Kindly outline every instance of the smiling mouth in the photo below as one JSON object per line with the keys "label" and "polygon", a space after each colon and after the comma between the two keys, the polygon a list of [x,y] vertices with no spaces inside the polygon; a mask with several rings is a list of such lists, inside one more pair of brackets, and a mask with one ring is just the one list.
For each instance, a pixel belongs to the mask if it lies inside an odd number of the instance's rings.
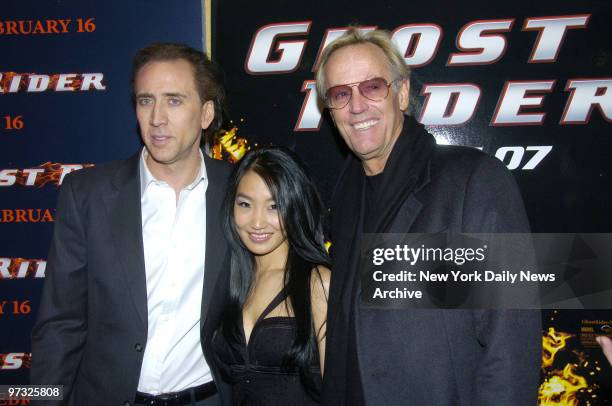
{"label": "smiling mouth", "polygon": [[372,119],[374,120],[369,120],[356,123],[352,124],[353,128],[357,130],[366,130],[372,127],[378,123],[378,119]]}
{"label": "smiling mouth", "polygon": [[249,233],[248,235],[250,240],[256,243],[261,243],[265,242],[269,240],[271,236],[271,233]]}

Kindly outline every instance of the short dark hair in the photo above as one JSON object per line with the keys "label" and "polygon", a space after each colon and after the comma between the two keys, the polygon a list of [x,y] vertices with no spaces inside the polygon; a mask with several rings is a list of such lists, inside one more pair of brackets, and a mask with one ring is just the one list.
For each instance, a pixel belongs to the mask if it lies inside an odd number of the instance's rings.
{"label": "short dark hair", "polygon": [[158,42],[151,44],[139,50],[133,60],[131,81],[132,85],[132,97],[135,102],[135,78],[139,71],[150,62],[170,61],[182,59],[186,61],[192,66],[194,73],[194,78],[201,102],[214,101],[215,116],[208,129],[204,131],[205,139],[212,144],[214,134],[223,127],[224,120],[227,115],[226,106],[226,94],[223,83],[223,73],[219,66],[208,58],[203,52],[183,44]]}

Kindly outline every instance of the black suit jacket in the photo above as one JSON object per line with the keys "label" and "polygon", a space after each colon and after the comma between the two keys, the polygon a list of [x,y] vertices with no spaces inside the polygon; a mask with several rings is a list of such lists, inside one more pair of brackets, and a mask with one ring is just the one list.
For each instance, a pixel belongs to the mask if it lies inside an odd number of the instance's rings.
{"label": "black suit jacket", "polygon": [[[355,157],[349,156],[339,179],[332,203],[331,226],[333,269],[330,291],[324,391],[324,405],[345,405],[353,392],[361,390],[366,405],[505,406],[527,406],[536,404],[541,352],[541,317],[539,311],[437,310],[374,309],[360,307],[360,285],[353,280],[358,272],[362,221],[359,202],[365,180],[361,163]],[[527,232],[529,228],[520,194],[512,176],[502,163],[475,149],[449,146],[434,146],[430,151],[417,172],[393,173],[400,181],[413,182],[414,186],[398,205],[385,232],[394,233],[434,233],[446,231],[453,233]],[[410,129],[401,136],[409,137],[431,137],[415,122],[409,121]],[[394,159],[419,160],[419,156],[405,156]],[[350,354],[351,342],[355,353]]]}
{"label": "black suit jacket", "polygon": [[[133,402],[139,379],[144,350],[147,340],[147,297],[141,219],[139,153],[129,159],[101,165],[70,174],[65,178],[58,198],[57,215],[37,324],[32,333],[32,359],[31,380],[32,384],[52,384],[64,386],[64,404],[77,405],[124,405]],[[210,301],[215,287],[227,273],[223,271],[227,248],[220,227],[220,210],[230,169],[230,165],[205,157],[208,185],[206,193],[206,231],[205,272],[202,303],[201,326],[221,308]],[[220,394],[225,396],[226,386],[219,381]]]}

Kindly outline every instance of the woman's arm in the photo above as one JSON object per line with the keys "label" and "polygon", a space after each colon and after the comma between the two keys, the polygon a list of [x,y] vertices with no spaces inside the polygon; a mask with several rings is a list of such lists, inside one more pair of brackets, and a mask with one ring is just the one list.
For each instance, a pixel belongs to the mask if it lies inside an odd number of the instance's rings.
{"label": "woman's arm", "polygon": [[312,270],[311,285],[311,298],[313,319],[319,352],[321,373],[323,374],[324,370],[325,352],[328,298],[329,286],[331,273],[329,269],[323,266],[319,266]]}

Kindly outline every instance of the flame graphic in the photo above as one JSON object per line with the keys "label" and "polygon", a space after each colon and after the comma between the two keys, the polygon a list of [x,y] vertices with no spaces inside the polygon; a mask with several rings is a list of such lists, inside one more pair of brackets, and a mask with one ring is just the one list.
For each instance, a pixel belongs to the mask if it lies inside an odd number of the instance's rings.
{"label": "flame graphic", "polygon": [[[21,76],[18,87],[16,91],[19,92],[25,90],[29,81],[26,79],[31,75],[36,75],[36,73],[20,73],[10,71],[12,72],[2,72],[2,77],[0,80],[0,86],[4,93],[9,93],[12,80],[15,76]],[[73,74],[74,76],[70,77],[70,82],[64,86],[73,90],[79,90],[81,87],[83,79],[81,74]],[[49,82],[46,89],[55,89],[60,76],[60,74],[49,75]]]}
{"label": "flame graphic", "polygon": [[14,258],[9,266],[8,271],[12,279],[17,277],[18,270],[21,265],[25,260],[24,258]]}
{"label": "flame graphic", "polygon": [[[65,86],[75,91],[81,89],[82,82],[83,80],[81,75],[78,75],[74,74],[77,75],[70,78],[70,83]],[[54,75],[49,75],[49,83],[48,88],[51,89],[55,89],[60,75],[58,74],[52,74]]]}
{"label": "flame graphic", "polygon": [[[21,368],[31,368],[31,353],[17,353],[17,355],[22,354],[18,357],[21,359]],[[0,367],[4,366],[6,357],[11,353],[7,354],[0,354]]]}
{"label": "flame graphic", "polygon": [[233,127],[228,131],[221,130],[218,135],[217,140],[213,146],[213,158],[219,160],[226,160],[232,163],[237,163],[250,148],[247,140],[236,135],[238,130],[237,127]]}
{"label": "flame graphic", "polygon": [[[6,72],[5,72],[2,74],[2,78],[0,81],[0,86],[5,94],[9,92],[10,84],[14,76],[19,75],[29,75],[29,73]],[[23,90],[24,87],[25,89],[25,84],[23,80],[22,80],[19,85],[18,91]]]}
{"label": "flame graphic", "polygon": [[590,361],[586,353],[579,351],[572,351],[579,363],[566,363],[562,369],[552,369],[557,353],[566,349],[569,340],[576,335],[563,332],[557,332],[551,326],[543,338],[542,368],[546,377],[538,390],[538,406],[577,406],[581,404],[591,405],[593,401],[597,404],[599,386],[595,384],[589,385],[586,376],[591,376],[597,381],[596,375],[601,373],[602,369],[599,365],[599,361]]}
{"label": "flame graphic", "polygon": [[558,351],[566,346],[566,341],[570,338],[575,336],[567,333],[560,332],[556,332],[554,328],[550,327],[547,334],[543,338],[543,343],[542,368],[550,368],[554,361],[555,356]]}
{"label": "flame graphic", "polygon": [[[21,266],[24,262],[27,263],[27,269],[23,278],[33,278],[37,271],[38,263],[44,261],[43,259],[35,259],[15,258],[11,258],[10,263],[7,270],[10,276],[8,279],[18,279],[19,270]],[[5,279],[0,273],[0,280]]]}
{"label": "flame graphic", "polygon": [[576,395],[579,391],[588,388],[586,379],[574,372],[575,365],[568,363],[562,371],[553,371],[551,375],[546,379],[540,387],[538,401],[539,399],[539,406],[576,406],[579,404]]}
{"label": "flame graphic", "polygon": [[[38,173],[34,182],[34,186],[39,188],[51,183],[59,186],[65,164],[57,163],[47,162],[36,167],[30,168],[31,169],[43,169],[45,172]],[[23,171],[19,171],[16,175],[16,183],[25,186],[27,185],[28,174]],[[92,167],[95,164],[79,164],[84,168]]]}

